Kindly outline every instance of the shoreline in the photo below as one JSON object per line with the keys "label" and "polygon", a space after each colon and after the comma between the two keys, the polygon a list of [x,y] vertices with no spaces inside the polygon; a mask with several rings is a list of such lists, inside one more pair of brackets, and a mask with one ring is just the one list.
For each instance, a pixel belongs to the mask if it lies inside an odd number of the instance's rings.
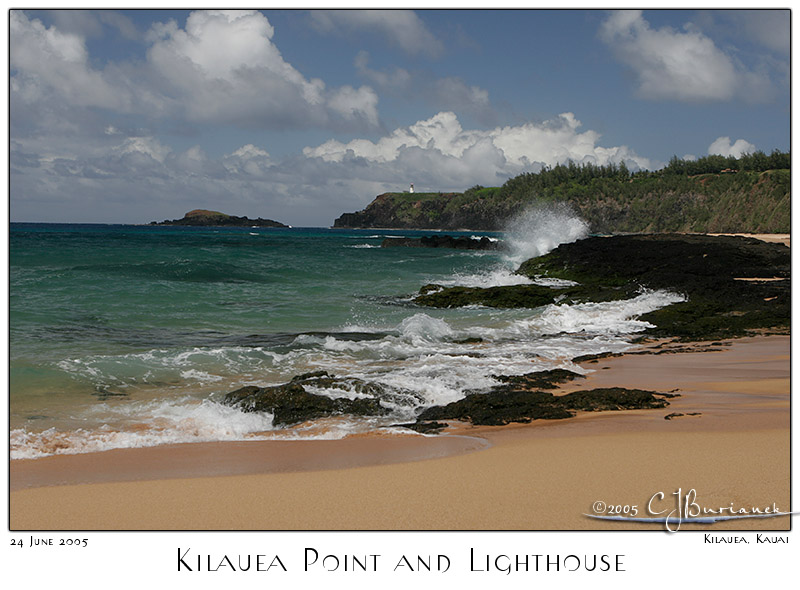
{"label": "shoreline", "polygon": [[[584,517],[595,501],[644,504],[655,492],[695,489],[706,506],[776,506],[789,510],[789,336],[759,336],[725,341],[720,350],[663,354],[628,354],[581,363],[593,373],[562,391],[610,386],[636,387],[680,393],[665,409],[580,414],[574,418],[498,427],[453,426],[445,436],[363,436],[331,441],[258,441],[239,443],[201,443],[10,461],[10,527],[17,530],[655,530],[653,525],[602,521]],[[788,517],[717,522],[712,529],[785,530],[790,526]],[[709,530],[710,525],[683,525]],[[684,414],[665,421],[669,413]]]}

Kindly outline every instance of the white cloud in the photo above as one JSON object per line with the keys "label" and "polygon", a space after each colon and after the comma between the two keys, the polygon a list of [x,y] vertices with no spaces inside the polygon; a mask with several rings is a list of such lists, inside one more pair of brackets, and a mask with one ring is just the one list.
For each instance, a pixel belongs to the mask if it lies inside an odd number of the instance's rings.
{"label": "white cloud", "polygon": [[232,153],[223,157],[223,165],[229,174],[234,175],[244,175],[259,178],[265,178],[272,164],[270,154],[266,151],[252,144],[248,144],[239,148]]}
{"label": "white cloud", "polygon": [[10,15],[10,32],[11,40],[10,63],[12,71],[11,89],[14,96],[27,102],[35,102],[43,99],[55,91],[72,104],[81,107],[103,107],[127,112],[130,105],[124,93],[120,93],[105,78],[101,72],[93,69],[89,62],[89,57],[84,38],[77,34],[61,32],[54,26],[47,28],[38,20],[30,21],[21,10],[11,10]]}
{"label": "white cloud", "polygon": [[198,11],[190,14],[183,30],[173,22],[153,27],[151,33],[152,45],[148,53],[148,60],[161,77],[177,94],[190,119],[201,121],[224,121],[255,126],[284,128],[291,127],[329,126],[356,121],[363,127],[378,125],[377,97],[369,87],[328,89],[321,79],[307,79],[284,59],[272,40],[274,29],[265,16],[257,11]]}
{"label": "white cloud", "polygon": [[[92,67],[84,36],[59,30],[56,26],[46,27],[37,19],[29,19],[23,11],[11,11],[12,106],[19,122],[25,114],[32,125],[40,124],[35,112],[100,107],[113,112],[203,123],[233,124],[249,128],[300,129],[316,128],[362,131],[379,126],[378,97],[370,87],[327,87],[322,80],[305,76],[284,59],[272,40],[274,29],[266,17],[258,11],[198,11],[190,13],[183,29],[174,21],[155,24],[145,36],[150,45],[145,62],[110,63],[102,70]],[[72,19],[74,29],[78,28],[77,19]]]}
{"label": "white cloud", "polygon": [[411,55],[424,55],[435,57],[442,53],[443,45],[427,28],[422,20],[412,10],[313,10],[311,14],[312,23],[319,31],[345,34],[355,31],[367,31],[380,36]]}
{"label": "white cloud", "polygon": [[678,32],[668,27],[652,29],[639,10],[614,11],[603,23],[600,30],[600,38],[611,47],[618,59],[631,68],[637,77],[639,95],[643,98],[659,100],[698,101],[723,101],[739,98],[750,100],[763,100],[769,80],[757,73],[748,71],[715,45],[713,41],[691,25],[684,27],[684,32]]}
{"label": "white cloud", "polygon": [[723,136],[718,138],[709,146],[708,153],[710,155],[733,156],[738,158],[744,154],[756,152],[756,146],[743,139],[738,139],[732,144],[730,137]]}
{"label": "white cloud", "polygon": [[551,166],[569,160],[599,164],[626,161],[643,168],[651,166],[649,161],[636,155],[624,146],[608,148],[596,145],[600,134],[591,130],[579,132],[580,123],[572,113],[565,113],[550,121],[513,126],[499,127],[489,130],[464,130],[453,112],[442,112],[426,120],[420,121],[408,127],[400,128],[374,142],[364,139],[357,139],[347,143],[331,140],[315,147],[307,147],[302,151],[307,158],[320,158],[327,162],[342,162],[348,158],[362,158],[371,162],[383,163],[395,161],[402,157],[405,151],[416,148],[428,154],[463,160],[469,150],[493,151],[493,156],[500,156],[502,164],[486,164],[499,172],[504,166],[510,171],[536,162]]}
{"label": "white cloud", "polygon": [[163,164],[171,151],[170,147],[165,146],[153,137],[133,137],[127,139],[121,144],[111,150],[119,155],[132,154],[144,154]]}
{"label": "white cloud", "polygon": [[350,86],[344,86],[330,94],[329,105],[332,110],[338,113],[346,120],[357,120],[361,119],[373,126],[377,126],[379,124],[377,110],[378,96],[371,88],[363,86],[357,89]]}

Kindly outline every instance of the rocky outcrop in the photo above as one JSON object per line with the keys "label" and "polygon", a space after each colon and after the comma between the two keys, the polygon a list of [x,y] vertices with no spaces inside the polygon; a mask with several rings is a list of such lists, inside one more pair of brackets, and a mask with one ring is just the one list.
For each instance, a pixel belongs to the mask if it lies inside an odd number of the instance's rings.
{"label": "rocky outcrop", "polygon": [[382,248],[393,247],[413,247],[436,248],[445,248],[475,250],[498,250],[503,248],[501,241],[493,240],[485,236],[480,238],[464,237],[455,237],[448,235],[432,235],[419,238],[400,237],[396,238],[385,238],[381,244]]}
{"label": "rocky outcrop", "polygon": [[497,231],[502,229],[506,220],[519,210],[519,204],[492,202],[481,200],[474,200],[461,193],[385,193],[378,196],[362,211],[343,214],[334,221],[333,228],[387,228],[410,229],[446,229],[450,230],[467,229],[490,231]]}
{"label": "rocky outcrop", "polygon": [[[323,370],[296,376],[289,383],[268,387],[247,386],[229,393],[223,399],[224,404],[237,407],[246,412],[265,412],[273,415],[273,424],[277,426],[287,426],[315,419],[337,415],[380,416],[390,412],[381,402],[408,403],[409,395],[399,396],[387,390],[381,385],[349,377],[334,377]],[[331,397],[314,392],[317,390],[339,390],[345,393],[357,393],[358,397]]]}
{"label": "rocky outcrop", "polygon": [[207,210],[198,209],[187,212],[182,219],[171,220],[167,220],[160,222],[153,221],[149,225],[176,226],[227,226],[250,227],[262,227],[285,228],[290,227],[282,223],[269,219],[264,219],[260,217],[256,219],[250,219],[247,217],[239,217],[225,214],[220,212]]}
{"label": "rocky outcrop", "polygon": [[689,340],[712,340],[743,335],[765,329],[777,331],[788,330],[790,323],[791,295],[790,278],[790,250],[785,246],[744,237],[665,234],[593,237],[560,246],[547,255],[525,261],[517,272],[532,278],[543,277],[564,279],[578,284],[573,286],[554,288],[535,285],[520,285],[485,288],[424,286],[414,301],[418,304],[435,307],[456,307],[476,304],[494,307],[538,307],[553,303],[572,303],[609,301],[633,297],[644,288],[668,290],[685,296],[686,300],[643,315],[639,318],[656,326],[647,332],[657,336],[671,336]]}
{"label": "rocky outcrop", "polygon": [[561,246],[544,256],[526,261],[517,272],[532,277],[542,275],[576,281],[586,288],[629,289],[634,287],[666,290],[685,295],[686,300],[643,315],[639,318],[656,326],[647,332],[655,336],[675,336],[687,340],[712,340],[745,335],[763,330],[786,331],[790,327],[791,295],[790,275],[791,267],[790,250],[786,246],[746,237],[665,234],[661,235],[639,235],[590,238]]}
{"label": "rocky outcrop", "polygon": [[479,425],[505,425],[513,422],[524,423],[540,419],[550,420],[574,417],[578,411],[619,411],[623,410],[663,408],[669,405],[668,399],[677,395],[637,389],[609,388],[576,391],[565,395],[556,395],[544,390],[556,388],[560,384],[583,376],[563,369],[549,371],[536,372],[518,376],[506,376],[496,377],[503,382],[485,393],[473,393],[460,400],[446,405],[428,408],[422,412],[413,428],[419,431],[440,426],[442,420],[457,420]]}
{"label": "rocky outcrop", "polygon": [[454,308],[475,305],[498,308],[534,308],[556,303],[578,303],[610,301],[624,299],[635,296],[638,288],[634,285],[624,288],[608,288],[601,286],[556,288],[537,285],[521,285],[499,286],[485,288],[477,287],[444,287],[434,284],[429,284],[422,287],[419,295],[413,299],[416,304],[439,308]]}
{"label": "rocky outcrop", "polygon": [[[416,422],[396,425],[422,432],[435,432],[447,426],[440,420],[458,420],[485,425],[498,425],[542,419],[562,419],[572,417],[579,411],[602,411],[665,407],[669,403],[665,400],[676,395],[618,388],[577,391],[560,397],[542,390],[554,389],[561,384],[584,377],[562,368],[516,376],[495,376],[500,383],[484,393],[471,393],[461,400],[442,406],[429,407],[420,413]],[[229,393],[223,399],[224,404],[236,407],[246,412],[263,412],[272,414],[274,426],[289,426],[321,418],[339,415],[382,416],[389,414],[389,409],[381,402],[409,404],[414,397],[409,392],[393,393],[379,384],[350,377],[335,377],[323,371],[295,376],[289,383],[268,387],[247,386]],[[317,393],[320,389],[348,391],[351,396],[336,398]]]}

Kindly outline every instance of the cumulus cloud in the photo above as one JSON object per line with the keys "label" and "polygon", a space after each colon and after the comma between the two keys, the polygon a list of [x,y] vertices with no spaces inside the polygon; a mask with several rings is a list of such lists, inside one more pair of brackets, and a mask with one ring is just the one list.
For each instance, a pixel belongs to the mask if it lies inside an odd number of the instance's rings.
{"label": "cumulus cloud", "polygon": [[160,143],[155,137],[132,137],[126,139],[123,143],[113,148],[112,151],[122,156],[129,154],[140,154],[145,155],[162,164],[171,151],[171,149]]}
{"label": "cumulus cloud", "polygon": [[397,161],[414,149],[423,151],[430,156],[436,155],[462,160],[479,152],[488,158],[485,167],[513,170],[533,164],[552,165],[569,161],[603,164],[625,161],[636,167],[648,168],[651,162],[638,156],[624,146],[607,148],[597,145],[600,135],[592,130],[578,131],[581,124],[572,113],[564,113],[552,120],[515,126],[498,127],[490,130],[464,130],[453,112],[441,112],[431,118],[398,129],[374,142],[366,139],[358,139],[345,143],[333,139],[315,147],[307,147],[302,151],[307,158],[320,158],[327,162],[341,162],[348,158],[362,158],[370,162],[383,163]]}
{"label": "cumulus cloud", "polygon": [[315,10],[310,13],[313,26],[321,32],[345,34],[355,31],[367,31],[381,37],[411,55],[423,55],[435,57],[442,53],[443,45],[427,28],[422,20],[412,10]]}
{"label": "cumulus cloud", "polygon": [[358,122],[366,126],[377,125],[377,95],[369,87],[328,89],[321,79],[307,79],[284,59],[272,40],[274,29],[265,16],[258,11],[198,11],[190,14],[183,30],[174,21],[154,27],[150,34],[152,45],[148,52],[148,60],[164,81],[176,91],[190,118],[202,121],[214,120],[269,127],[335,126],[337,122]]}
{"label": "cumulus cloud", "polygon": [[120,93],[106,78],[103,73],[92,68],[89,62],[89,57],[84,38],[78,34],[62,32],[54,26],[47,28],[38,20],[30,21],[21,10],[11,10],[10,15],[10,30],[11,40],[10,63],[12,71],[11,88],[13,95],[26,102],[35,102],[43,99],[56,91],[73,105],[83,107],[99,107],[127,111],[130,105],[124,93]]}
{"label": "cumulus cloud", "polygon": [[723,136],[716,139],[708,148],[708,154],[712,155],[733,156],[738,158],[744,154],[756,152],[756,146],[743,139],[738,139],[732,144],[730,137]]}
{"label": "cumulus cloud", "polygon": [[149,45],[146,62],[111,64],[102,69],[93,68],[84,37],[76,32],[64,32],[55,26],[45,27],[40,20],[28,18],[23,11],[11,11],[12,107],[41,103],[46,109],[59,102],[78,108],[99,107],[114,112],[204,123],[218,123],[271,129],[314,128],[363,131],[378,126],[377,94],[368,86],[330,88],[320,79],[306,77],[284,59],[272,40],[274,29],[266,17],[258,11],[196,11],[189,14],[184,29],[174,21],[154,24],[145,37]]}
{"label": "cumulus cloud", "polygon": [[654,30],[643,17],[641,10],[624,10],[613,12],[601,25],[600,38],[610,46],[619,60],[632,69],[637,79],[639,96],[646,99],[709,102],[743,98],[747,100],[763,100],[769,80],[757,72],[748,71],[717,46],[714,41],[689,24],[682,32],[666,27]]}

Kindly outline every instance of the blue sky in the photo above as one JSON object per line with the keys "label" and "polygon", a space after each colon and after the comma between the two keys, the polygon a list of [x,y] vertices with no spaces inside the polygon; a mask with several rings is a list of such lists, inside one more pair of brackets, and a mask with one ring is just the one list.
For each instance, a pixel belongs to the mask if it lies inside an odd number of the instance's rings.
{"label": "blue sky", "polygon": [[139,11],[11,11],[10,42],[11,221],[140,223],[178,217],[194,207],[275,219],[297,226],[329,226],[339,214],[361,209],[381,192],[405,190],[412,181],[418,191],[460,191],[476,184],[495,186],[518,174],[569,160],[603,164],[623,161],[631,168],[658,169],[671,158],[790,149],[789,11],[657,10],[539,10]]}

